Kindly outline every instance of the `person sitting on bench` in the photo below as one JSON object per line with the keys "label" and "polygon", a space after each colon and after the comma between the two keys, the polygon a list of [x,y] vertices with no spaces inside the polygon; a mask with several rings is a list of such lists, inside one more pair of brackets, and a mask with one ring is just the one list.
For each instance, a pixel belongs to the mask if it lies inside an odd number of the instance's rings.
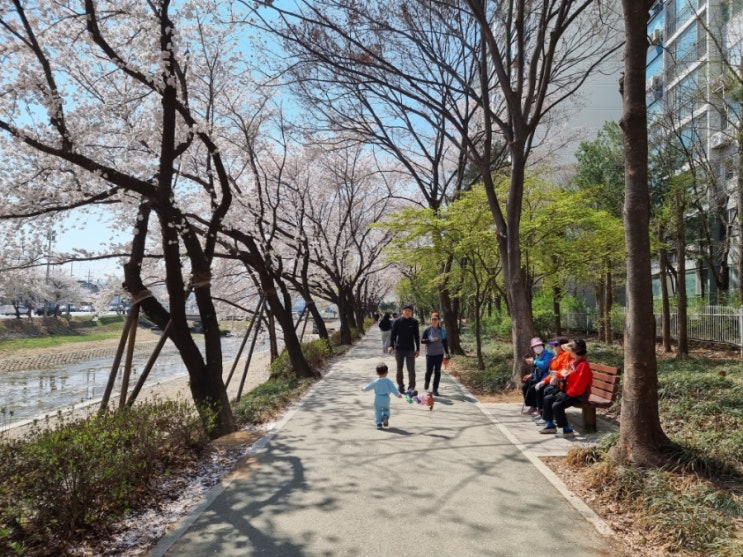
{"label": "person sitting on bench", "polygon": [[575,359],[572,363],[558,392],[545,396],[543,418],[546,423],[540,433],[545,434],[555,433],[559,436],[573,436],[574,432],[567,420],[565,412],[566,408],[584,403],[589,398],[592,382],[592,373],[586,357],[587,352],[585,340],[581,339],[576,339],[567,344],[562,345],[562,349],[571,352]]}
{"label": "person sitting on bench", "polygon": [[533,355],[524,357],[525,364],[532,366],[532,372],[523,376],[522,380],[522,390],[524,398],[524,405],[529,407],[521,412],[527,415],[535,416],[539,414],[537,407],[537,400],[535,387],[540,382],[548,375],[550,363],[554,356],[553,352],[545,348],[543,339],[535,337],[530,340],[530,345]]}

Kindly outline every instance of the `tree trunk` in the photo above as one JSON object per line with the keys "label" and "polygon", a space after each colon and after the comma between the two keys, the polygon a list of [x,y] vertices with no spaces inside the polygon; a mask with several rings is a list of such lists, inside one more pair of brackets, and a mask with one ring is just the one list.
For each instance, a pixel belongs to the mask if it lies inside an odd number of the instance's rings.
{"label": "tree trunk", "polygon": [[478,370],[485,370],[485,364],[482,350],[481,327],[481,311],[482,305],[479,299],[475,299],[475,312],[474,316],[475,320],[475,341],[476,345],[477,367]]}
{"label": "tree trunk", "polygon": [[605,331],[604,342],[610,346],[613,342],[613,332],[611,319],[611,315],[613,304],[613,277],[610,267],[607,271],[606,276],[605,302],[604,307],[605,314],[604,318],[605,326]]}
{"label": "tree trunk", "polygon": [[743,305],[743,130],[738,132],[737,144],[738,142],[737,155],[737,179],[736,183],[737,189],[737,212],[738,234],[738,257],[737,261],[738,279],[738,293],[739,303]]}
{"label": "tree trunk", "polygon": [[562,289],[558,286],[553,286],[553,313],[555,318],[554,323],[555,333],[558,337],[562,335],[561,316],[561,306],[560,302],[562,297]]}
{"label": "tree trunk", "polygon": [[270,357],[271,362],[274,362],[279,356],[278,341],[276,331],[275,318],[270,310],[265,312],[264,316],[267,330],[269,335]]}
{"label": "tree trunk", "polygon": [[[667,280],[668,270],[668,256],[666,248],[662,248],[659,252],[659,272],[661,292],[662,314],[662,341],[664,352],[669,353],[672,351],[672,347],[670,329],[670,304]],[[658,240],[662,242],[662,237]]]}
{"label": "tree trunk", "polygon": [[340,340],[341,344],[346,345],[352,345],[352,335],[351,328],[353,324],[354,317],[352,309],[349,305],[349,300],[345,293],[341,291],[338,297],[338,301]]}
{"label": "tree trunk", "polygon": [[606,313],[605,309],[606,289],[606,284],[602,278],[597,284],[596,289],[597,314],[598,316],[598,338],[605,338],[605,317]]}
{"label": "tree trunk", "polygon": [[319,373],[312,369],[304,357],[299,339],[295,328],[290,305],[286,306],[282,304],[275,290],[272,288],[268,289],[263,289],[270,309],[270,313],[279,325],[283,333],[284,339],[284,347],[290,360],[295,376],[299,378],[312,378],[319,377]]}
{"label": "tree trunk", "polygon": [[689,348],[687,318],[688,302],[686,290],[686,268],[685,264],[686,256],[686,212],[685,193],[679,191],[677,195],[681,197],[677,200],[676,211],[676,231],[677,285],[678,289],[677,296],[678,307],[677,310],[678,328],[677,351],[677,359],[686,359],[689,355]]}
{"label": "tree trunk", "polygon": [[323,318],[318,308],[316,303],[310,298],[310,302],[307,302],[308,297],[304,297],[311,316],[317,328],[319,338],[327,340],[329,337],[328,331]]}
{"label": "tree trunk", "polygon": [[528,353],[530,339],[534,334],[534,325],[524,277],[524,272],[521,266],[521,255],[519,230],[523,198],[523,186],[526,161],[523,145],[513,144],[511,150],[511,173],[508,199],[506,205],[505,221],[496,199],[495,186],[489,173],[484,175],[489,205],[496,223],[496,239],[498,243],[506,291],[507,301],[512,323],[512,344],[514,348],[514,358],[511,381],[514,386],[519,385],[526,369],[522,356]]}
{"label": "tree trunk", "polygon": [[612,456],[619,461],[640,466],[657,466],[665,464],[668,451],[673,445],[661,428],[658,407],[658,385],[654,327],[649,233],[650,205],[647,176],[648,151],[647,136],[647,114],[645,102],[645,65],[648,46],[646,28],[651,1],[623,0],[626,39],[624,59],[625,69],[623,80],[623,116],[621,122],[625,155],[625,193],[624,218],[627,255],[627,315],[625,333],[625,352],[619,440],[612,450]]}
{"label": "tree trunk", "polygon": [[[447,337],[449,349],[451,354],[460,355],[464,354],[461,344],[461,340],[458,325],[458,312],[452,306],[452,300],[449,291],[448,286],[444,285],[441,290],[439,295],[440,307],[445,328],[447,332]],[[451,260],[446,264],[445,273],[450,269]]]}
{"label": "tree trunk", "polygon": [[[198,284],[194,289],[204,329],[206,360],[202,355],[191,334],[185,311],[186,292],[182,276],[179,244],[176,231],[168,226],[168,214],[159,215],[164,248],[163,253],[168,280],[166,284],[169,298],[169,312],[154,297],[150,296],[141,279],[141,264],[145,248],[146,233],[137,234],[133,239],[130,260],[124,265],[125,287],[135,300],[141,299],[140,306],[148,317],[164,330],[171,321],[170,339],[175,345],[188,372],[191,394],[197,409],[207,423],[211,424],[210,435],[215,438],[234,431],[236,427],[222,376],[222,361],[221,340],[208,282],[209,273],[202,268],[206,262],[196,260],[197,254],[189,252],[195,277],[199,276]],[[146,230],[151,210],[143,205],[140,209],[141,219],[139,223],[140,230]],[[210,419],[209,413],[214,415],[214,420]]]}

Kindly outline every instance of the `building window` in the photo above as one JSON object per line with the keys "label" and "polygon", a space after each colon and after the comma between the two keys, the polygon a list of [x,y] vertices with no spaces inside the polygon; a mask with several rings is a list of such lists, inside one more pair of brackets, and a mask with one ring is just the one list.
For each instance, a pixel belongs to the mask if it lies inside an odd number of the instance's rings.
{"label": "building window", "polygon": [[674,114],[677,120],[682,120],[689,117],[703,104],[704,100],[701,95],[698,80],[698,71],[694,71],[682,79],[673,87],[672,94],[674,110]]}
{"label": "building window", "polygon": [[674,58],[677,64],[685,66],[692,62],[696,61],[701,55],[699,48],[699,36],[696,22],[688,28],[675,39],[673,46],[674,54]]}
{"label": "building window", "polygon": [[674,6],[673,5],[674,10],[673,25],[674,30],[682,26],[691,16],[694,12],[693,11],[692,3],[688,0],[673,0]]}

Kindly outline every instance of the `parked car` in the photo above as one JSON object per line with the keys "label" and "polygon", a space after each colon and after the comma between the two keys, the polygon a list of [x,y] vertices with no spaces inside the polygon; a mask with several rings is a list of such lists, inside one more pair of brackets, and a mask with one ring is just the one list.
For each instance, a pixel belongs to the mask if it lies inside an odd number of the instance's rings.
{"label": "parked car", "polygon": [[50,315],[54,315],[57,313],[62,311],[62,308],[57,305],[56,303],[52,302],[45,302],[35,309],[34,314],[41,316],[45,314]]}

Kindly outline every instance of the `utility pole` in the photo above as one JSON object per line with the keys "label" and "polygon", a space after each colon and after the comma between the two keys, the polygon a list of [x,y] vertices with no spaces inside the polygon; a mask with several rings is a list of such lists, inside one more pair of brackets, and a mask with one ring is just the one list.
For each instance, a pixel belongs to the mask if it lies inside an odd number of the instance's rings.
{"label": "utility pole", "polygon": [[56,238],[56,233],[52,227],[47,235],[48,242],[47,251],[47,259],[46,272],[45,283],[48,284],[49,280],[50,272],[50,268],[52,252],[52,245]]}

